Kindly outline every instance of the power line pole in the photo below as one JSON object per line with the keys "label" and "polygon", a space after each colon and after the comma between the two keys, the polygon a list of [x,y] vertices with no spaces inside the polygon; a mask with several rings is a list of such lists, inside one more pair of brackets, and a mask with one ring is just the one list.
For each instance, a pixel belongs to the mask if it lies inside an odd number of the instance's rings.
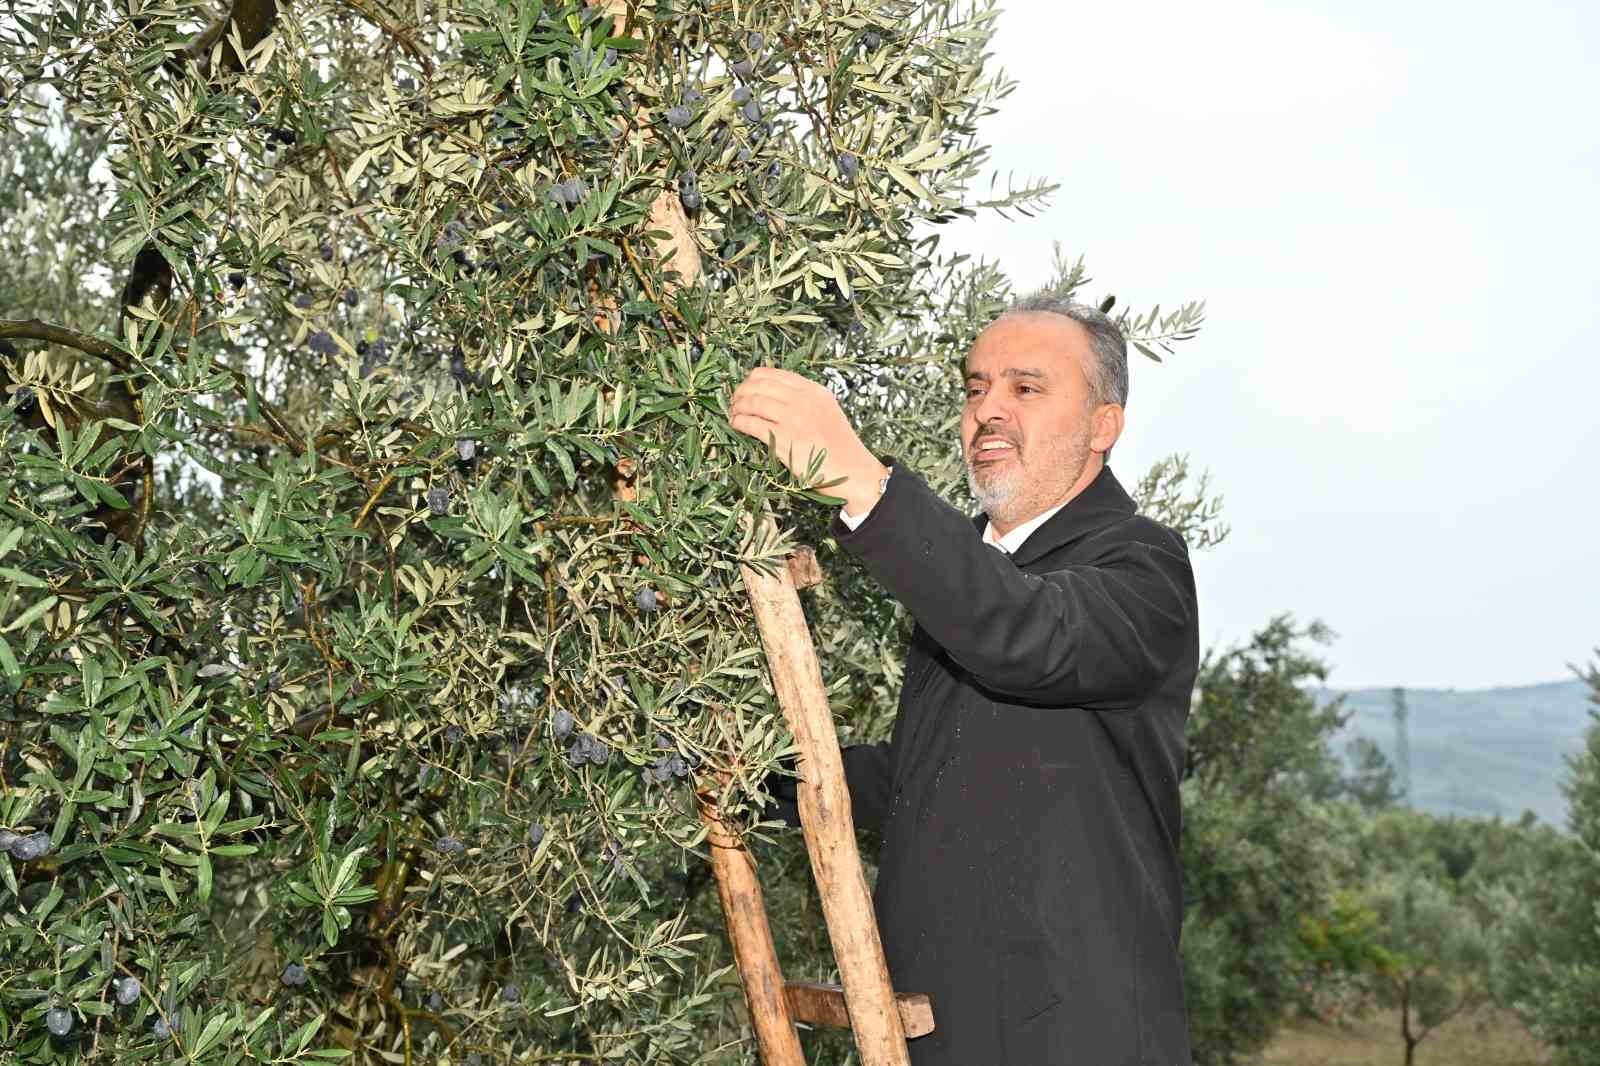
{"label": "power line pole", "polygon": [[1407,807],[1412,807],[1411,776],[1411,765],[1409,744],[1408,713],[1404,688],[1396,686],[1392,690],[1393,714],[1395,734],[1395,761],[1399,779],[1400,800]]}

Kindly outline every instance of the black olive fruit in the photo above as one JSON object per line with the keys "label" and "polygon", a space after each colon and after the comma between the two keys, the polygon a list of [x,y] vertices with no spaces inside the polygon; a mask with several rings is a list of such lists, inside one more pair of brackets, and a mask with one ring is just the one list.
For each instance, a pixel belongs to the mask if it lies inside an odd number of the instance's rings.
{"label": "black olive fruit", "polygon": [[567,710],[563,708],[557,710],[552,719],[552,734],[558,742],[563,741],[570,735],[575,725],[574,716]]}
{"label": "black olive fruit", "polygon": [[24,837],[16,838],[10,846],[10,855],[19,861],[28,862],[42,857],[50,853],[52,842],[49,832],[39,831]]}
{"label": "black olive fruit", "polygon": [[587,732],[579,734],[567,751],[569,762],[577,768],[587,763],[602,765],[608,761],[610,751],[609,746]]}
{"label": "black olive fruit", "polygon": [[702,205],[702,197],[699,187],[696,173],[692,170],[682,172],[678,180],[680,202],[686,211],[697,211]]}
{"label": "black olive fruit", "polygon": [[450,371],[453,378],[462,385],[468,385],[480,382],[478,376],[469,370],[466,364],[464,353],[458,347],[452,351],[450,359]]}

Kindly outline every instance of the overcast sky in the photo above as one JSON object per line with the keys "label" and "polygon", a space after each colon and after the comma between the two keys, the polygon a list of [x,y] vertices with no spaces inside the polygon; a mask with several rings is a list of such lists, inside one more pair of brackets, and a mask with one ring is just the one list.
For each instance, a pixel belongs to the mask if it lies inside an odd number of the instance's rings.
{"label": "overcast sky", "polygon": [[1203,647],[1244,640],[1278,611],[1325,620],[1340,636],[1324,652],[1335,688],[1387,685],[1471,688],[1567,679],[1600,642],[1600,252],[1600,3],[1493,4],[1121,0],[1113,5],[1004,0],[994,59],[1019,85],[982,130],[997,172],[1059,181],[1048,212],[1009,223],[992,216],[946,229],[943,247],[996,258],[1023,291],[1048,280],[1054,239],[1068,256],[1085,255],[1094,300],[1109,291],[1137,309],[1205,298],[1207,325],[1160,366],[1134,353],[1127,426],[1112,467],[1128,486],[1158,457],[1181,450],[1211,476],[1234,532],[1221,546],[1195,555]]}

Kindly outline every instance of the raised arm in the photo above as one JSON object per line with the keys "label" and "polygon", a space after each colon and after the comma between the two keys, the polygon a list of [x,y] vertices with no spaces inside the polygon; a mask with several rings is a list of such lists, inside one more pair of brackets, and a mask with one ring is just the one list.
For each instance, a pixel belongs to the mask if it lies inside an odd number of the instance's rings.
{"label": "raised arm", "polygon": [[915,472],[897,467],[886,491],[854,531],[836,517],[831,532],[915,618],[939,646],[984,686],[1015,699],[1034,703],[1114,709],[1134,703],[1184,656],[1196,609],[1194,581],[1184,542],[1159,524],[1130,514],[1118,524],[1117,536],[1089,535],[1096,544],[1091,561],[1042,574],[1023,572],[1008,556],[983,543],[973,521],[939,498]]}

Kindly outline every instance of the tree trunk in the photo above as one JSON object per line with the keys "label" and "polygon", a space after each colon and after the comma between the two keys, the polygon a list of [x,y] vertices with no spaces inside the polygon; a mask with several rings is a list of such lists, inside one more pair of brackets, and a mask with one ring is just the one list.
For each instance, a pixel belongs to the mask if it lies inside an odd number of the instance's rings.
{"label": "tree trunk", "polygon": [[1421,1038],[1420,1035],[1413,1036],[1409,1024],[1409,982],[1403,982],[1400,987],[1401,993],[1401,1030],[1405,1045],[1404,1066],[1413,1066],[1415,1049]]}

